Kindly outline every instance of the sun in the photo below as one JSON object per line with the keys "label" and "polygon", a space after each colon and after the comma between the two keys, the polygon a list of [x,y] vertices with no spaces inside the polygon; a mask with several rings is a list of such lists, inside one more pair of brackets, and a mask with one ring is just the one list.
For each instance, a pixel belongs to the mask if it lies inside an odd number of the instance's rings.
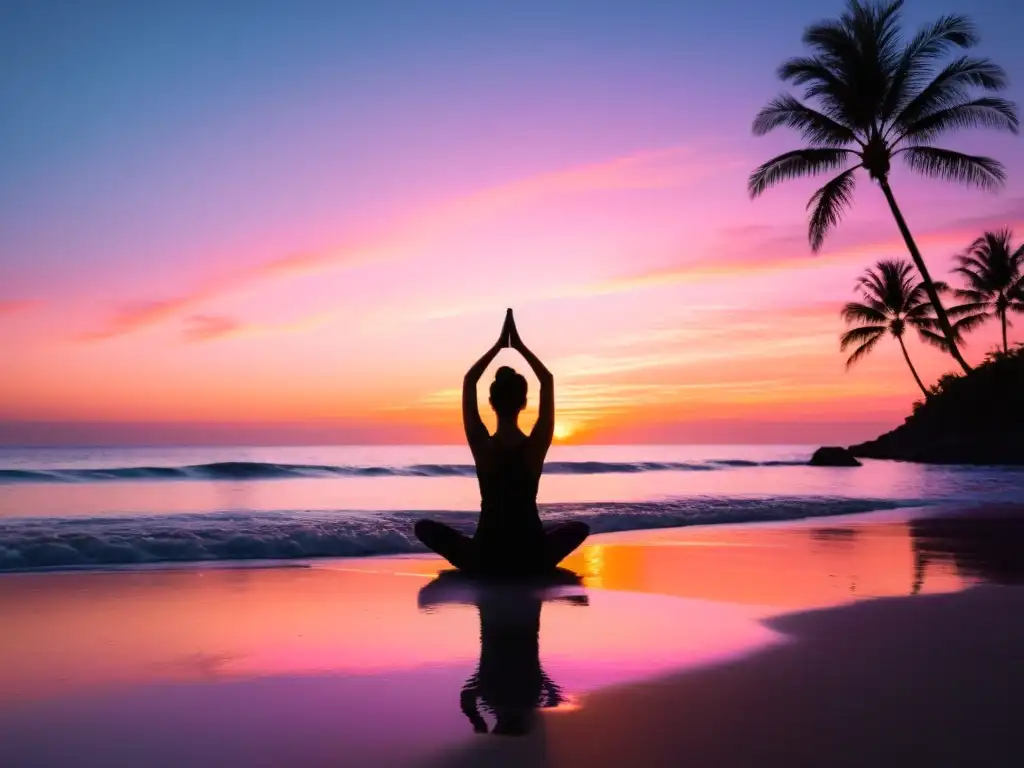
{"label": "sun", "polygon": [[572,436],[577,431],[574,424],[567,422],[556,422],[553,432],[554,439],[561,441],[565,440]]}

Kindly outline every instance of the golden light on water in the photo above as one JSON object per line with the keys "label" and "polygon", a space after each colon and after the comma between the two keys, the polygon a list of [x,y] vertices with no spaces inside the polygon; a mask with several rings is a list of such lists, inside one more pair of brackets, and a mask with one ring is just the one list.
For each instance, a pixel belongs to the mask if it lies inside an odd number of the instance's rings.
{"label": "golden light on water", "polygon": [[585,566],[585,584],[590,587],[599,588],[603,585],[603,574],[605,562],[604,551],[604,546],[599,544],[593,544],[584,548]]}

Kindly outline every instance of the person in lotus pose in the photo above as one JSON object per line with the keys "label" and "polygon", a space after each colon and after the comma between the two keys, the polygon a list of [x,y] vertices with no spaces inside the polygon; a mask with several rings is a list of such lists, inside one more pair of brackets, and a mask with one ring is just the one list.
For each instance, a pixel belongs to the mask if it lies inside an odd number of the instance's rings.
{"label": "person in lotus pose", "polygon": [[[476,532],[471,538],[442,523],[432,520],[420,520],[415,527],[415,535],[425,545],[463,572],[486,577],[528,577],[551,573],[564,558],[581,544],[589,534],[589,526],[579,521],[543,525],[539,517],[536,498],[545,457],[552,441],[554,426],[554,382],[552,374],[521,341],[510,308],[498,341],[468,371],[463,381],[462,406],[465,434],[474,459],[481,495],[481,511]],[[480,418],[477,401],[477,384],[484,371],[501,349],[507,347],[514,349],[522,355],[540,381],[540,403],[538,419],[530,434],[524,435],[517,422],[527,400],[527,380],[508,365],[500,367],[490,388],[490,403],[497,416],[497,428],[491,436]]]}

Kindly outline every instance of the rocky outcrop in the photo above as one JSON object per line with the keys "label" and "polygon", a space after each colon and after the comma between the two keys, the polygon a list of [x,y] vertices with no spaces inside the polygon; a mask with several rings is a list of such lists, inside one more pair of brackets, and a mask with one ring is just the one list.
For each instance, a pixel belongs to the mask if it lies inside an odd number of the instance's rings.
{"label": "rocky outcrop", "polygon": [[852,455],[848,449],[837,446],[824,446],[815,451],[808,463],[813,466],[838,467],[854,467],[861,466],[861,463]]}
{"label": "rocky outcrop", "polygon": [[1008,355],[993,356],[966,376],[944,376],[927,400],[916,405],[914,411],[901,426],[873,440],[850,447],[851,454],[860,457],[929,463],[989,465],[1024,465],[1024,347],[1019,347]]}
{"label": "rocky outcrop", "polygon": [[906,424],[877,438],[851,447],[851,453],[862,458],[885,459],[939,464],[992,465],[1024,465],[1024,431],[1019,428],[1011,436],[980,433],[958,433],[954,430],[932,430],[908,428]]}

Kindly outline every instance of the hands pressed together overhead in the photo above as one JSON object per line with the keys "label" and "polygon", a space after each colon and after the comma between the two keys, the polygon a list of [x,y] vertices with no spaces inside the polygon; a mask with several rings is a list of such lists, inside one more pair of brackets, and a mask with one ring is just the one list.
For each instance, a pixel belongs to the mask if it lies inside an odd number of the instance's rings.
{"label": "hands pressed together overhead", "polygon": [[519,350],[522,348],[522,342],[519,336],[515,323],[513,315],[513,311],[510,307],[507,311],[497,346],[503,348],[507,347]]}

